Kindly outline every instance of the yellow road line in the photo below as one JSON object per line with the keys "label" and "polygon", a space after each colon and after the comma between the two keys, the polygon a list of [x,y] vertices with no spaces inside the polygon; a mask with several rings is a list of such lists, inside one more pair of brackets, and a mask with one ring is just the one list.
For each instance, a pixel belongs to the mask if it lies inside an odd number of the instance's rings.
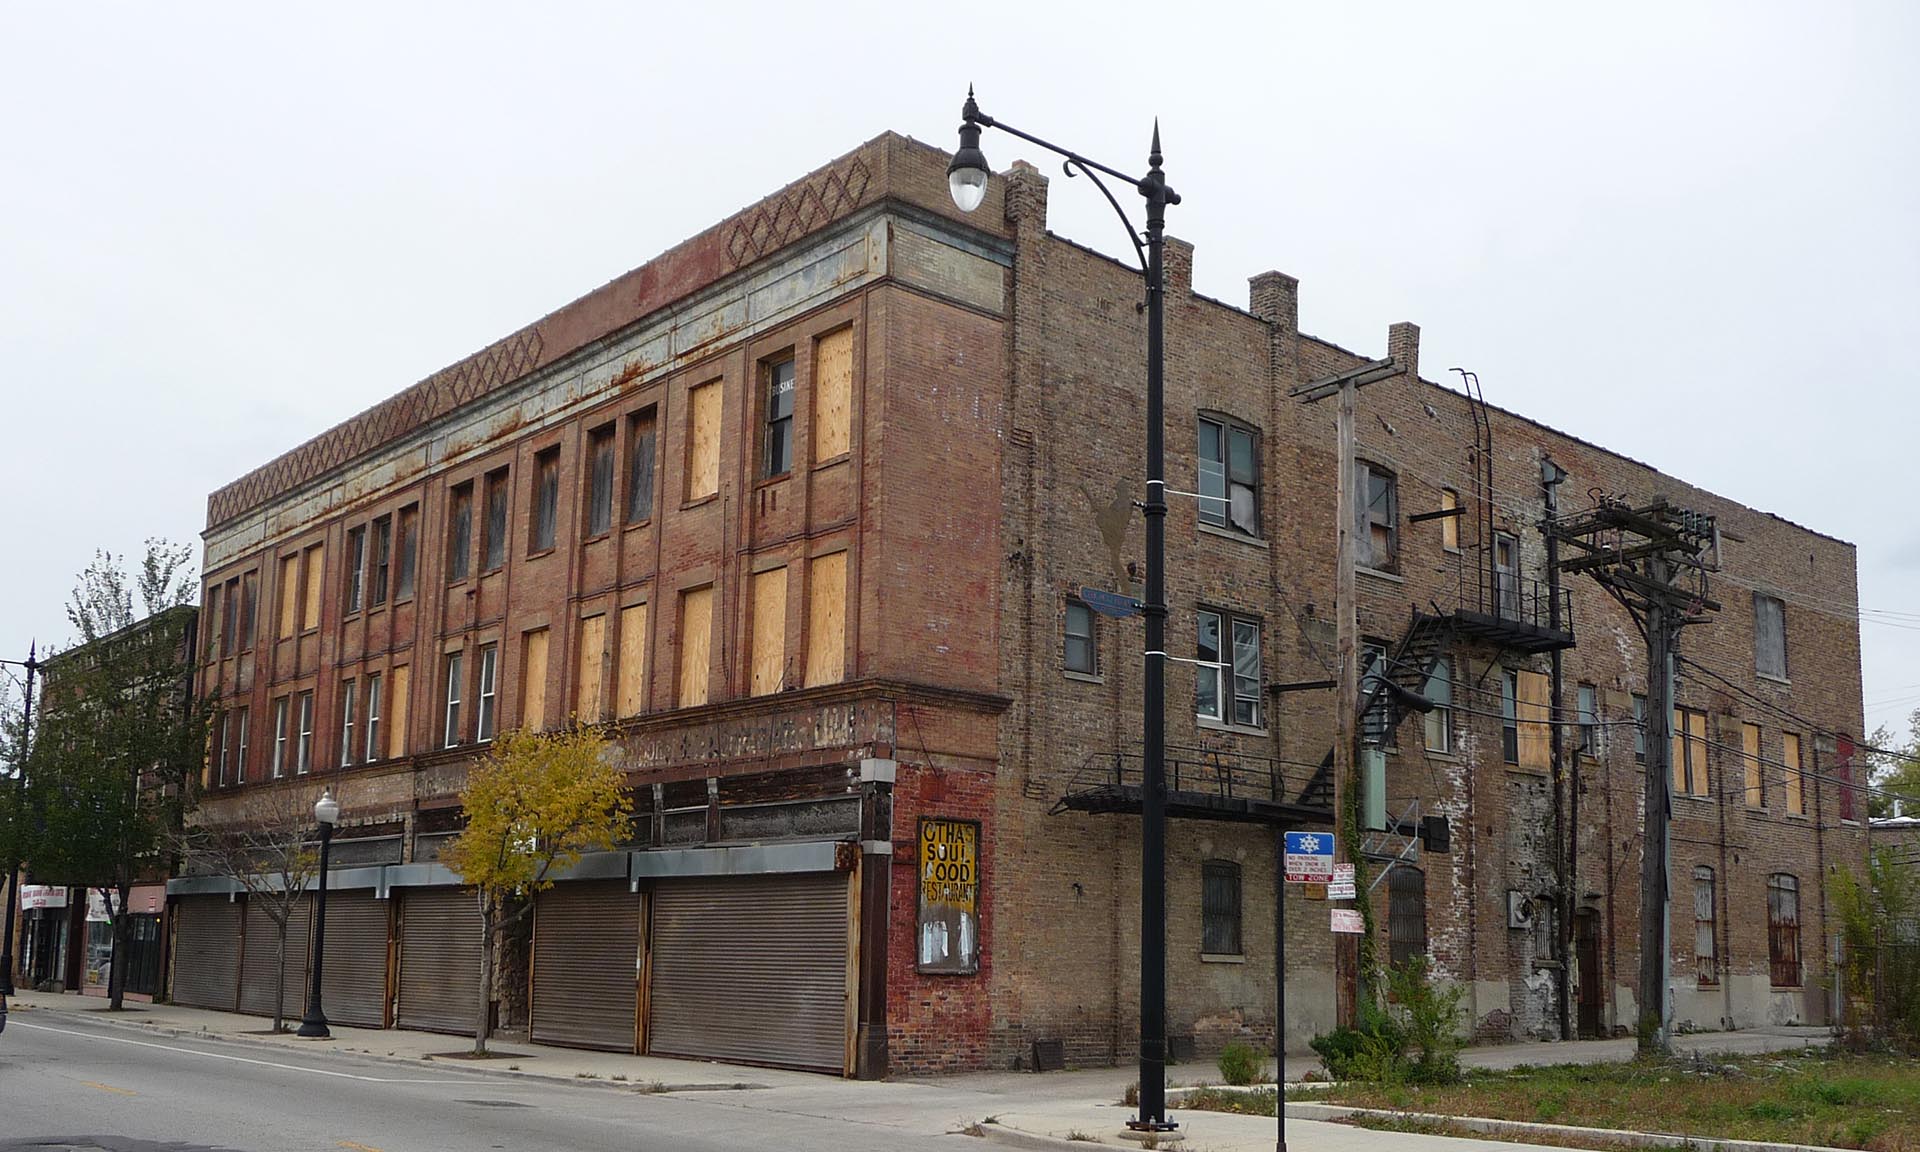
{"label": "yellow road line", "polygon": [[94,1081],[83,1081],[84,1085],[101,1091],[129,1096],[137,1095],[135,1091]]}

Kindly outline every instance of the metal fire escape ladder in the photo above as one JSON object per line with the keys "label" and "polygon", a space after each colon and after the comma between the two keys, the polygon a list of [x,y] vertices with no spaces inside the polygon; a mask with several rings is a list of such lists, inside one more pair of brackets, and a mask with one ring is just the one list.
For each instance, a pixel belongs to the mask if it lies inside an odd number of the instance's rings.
{"label": "metal fire escape ladder", "polygon": [[[1456,631],[1454,617],[1435,609],[1431,614],[1413,608],[1408,628],[1386,659],[1379,674],[1364,675],[1359,707],[1361,741],[1368,747],[1385,747],[1417,698],[1422,697],[1433,668],[1450,650]],[[1318,807],[1331,807],[1333,754],[1331,747],[1299,799],[1302,804]]]}

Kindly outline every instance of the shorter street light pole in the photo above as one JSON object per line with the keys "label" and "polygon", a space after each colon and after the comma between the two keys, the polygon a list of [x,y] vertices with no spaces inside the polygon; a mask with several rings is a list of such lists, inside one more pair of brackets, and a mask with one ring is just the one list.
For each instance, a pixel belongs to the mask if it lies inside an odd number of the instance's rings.
{"label": "shorter street light pole", "polygon": [[324,954],[325,913],[330,846],[334,825],[339,815],[339,805],[327,789],[314,807],[314,814],[320,830],[321,844],[317,887],[315,901],[310,988],[306,1009],[297,1036],[320,1040],[331,1036],[322,1005],[322,974]]}
{"label": "shorter street light pole", "polygon": [[[1141,877],[1139,1099],[1137,1117],[1127,1123],[1131,1129],[1151,1133],[1172,1131],[1178,1126],[1166,1118],[1165,1089],[1166,1026],[1165,1009],[1165,685],[1167,609],[1164,582],[1165,522],[1168,510],[1164,477],[1164,269],[1163,262],[1165,209],[1182,199],[1165,181],[1157,122],[1153,134],[1146,175],[1138,177],[1094,161],[982,113],[970,89],[964,107],[959,146],[948,169],[951,199],[962,212],[975,212],[984,198],[991,172],[980,143],[982,128],[995,128],[1061,156],[1067,176],[1086,175],[1105,196],[1126,227],[1144,276],[1147,316],[1145,402],[1146,498],[1143,505],[1147,549],[1143,614],[1145,620]],[[1101,174],[1131,185],[1145,201],[1146,229],[1138,231]]]}

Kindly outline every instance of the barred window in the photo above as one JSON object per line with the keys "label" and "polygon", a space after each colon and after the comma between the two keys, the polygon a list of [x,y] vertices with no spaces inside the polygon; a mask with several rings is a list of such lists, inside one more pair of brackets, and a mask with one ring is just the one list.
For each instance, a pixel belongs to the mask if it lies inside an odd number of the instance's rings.
{"label": "barred window", "polygon": [[1768,881],[1768,932],[1771,984],[1775,987],[1800,987],[1802,982],[1799,930],[1799,898],[1797,877],[1787,874],[1773,874]]}
{"label": "barred window", "polygon": [[1211,955],[1242,955],[1241,916],[1241,879],[1239,865],[1229,861],[1212,860],[1202,863],[1203,896],[1202,952]]}
{"label": "barred window", "polygon": [[1694,887],[1694,913],[1695,935],[1694,944],[1695,972],[1698,984],[1711,985],[1718,983],[1716,917],[1717,897],[1715,872],[1710,866],[1696,866],[1693,871]]}

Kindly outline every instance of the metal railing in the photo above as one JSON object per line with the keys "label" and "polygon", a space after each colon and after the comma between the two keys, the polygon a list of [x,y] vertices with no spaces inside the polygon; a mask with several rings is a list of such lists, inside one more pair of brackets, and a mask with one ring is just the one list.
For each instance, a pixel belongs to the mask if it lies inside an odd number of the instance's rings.
{"label": "metal railing", "polygon": [[[1495,565],[1490,549],[1472,545],[1450,555],[1456,586],[1456,603],[1459,609],[1483,614],[1504,622],[1535,630],[1573,631],[1571,588],[1553,589],[1546,579],[1524,576],[1518,571]],[[1556,626],[1554,607],[1557,599],[1559,612]]]}
{"label": "metal railing", "polygon": [[[1166,751],[1166,787],[1169,794],[1202,795],[1221,798],[1290,802],[1299,796],[1320,765],[1236,753],[1232,751],[1170,744]],[[1067,795],[1110,789],[1143,786],[1143,754],[1132,749],[1089,753],[1067,783]]]}

